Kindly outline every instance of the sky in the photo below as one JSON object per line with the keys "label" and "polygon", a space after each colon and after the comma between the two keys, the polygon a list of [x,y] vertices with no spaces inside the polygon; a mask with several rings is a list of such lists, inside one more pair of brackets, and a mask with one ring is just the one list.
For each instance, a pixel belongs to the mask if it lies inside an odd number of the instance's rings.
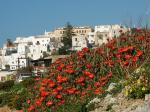
{"label": "sky", "polygon": [[17,37],[21,36],[22,37],[28,36],[39,35],[43,34],[45,30],[48,31],[52,31],[56,28],[58,27],[62,27],[68,22],[69,22],[74,26],[91,26],[109,24],[122,24],[136,26],[140,25],[143,21],[146,21],[150,23],[150,0],[0,0],[0,46],[1,48],[8,38],[13,40]]}

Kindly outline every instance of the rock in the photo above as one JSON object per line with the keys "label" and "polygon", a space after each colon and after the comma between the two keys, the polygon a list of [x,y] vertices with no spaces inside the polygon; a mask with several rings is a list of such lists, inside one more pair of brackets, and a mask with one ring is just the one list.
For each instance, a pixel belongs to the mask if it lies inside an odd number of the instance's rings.
{"label": "rock", "polygon": [[87,107],[91,104],[93,103],[96,104],[100,103],[101,100],[99,98],[95,98],[89,102],[86,106]]}
{"label": "rock", "polygon": [[145,101],[146,101],[150,100],[150,94],[145,94]]}
{"label": "rock", "polygon": [[117,83],[110,83],[109,87],[108,87],[107,91],[110,92],[113,90],[114,90],[115,86],[116,88]]}
{"label": "rock", "polygon": [[112,95],[110,94],[106,94],[108,95],[104,98],[104,102],[110,104],[117,103],[117,99],[112,97]]}
{"label": "rock", "polygon": [[98,98],[94,98],[94,99],[89,102],[92,103],[99,103],[100,101],[100,99]]}
{"label": "rock", "polygon": [[150,112],[150,104],[143,104],[145,105],[139,106],[133,111],[130,112]]}

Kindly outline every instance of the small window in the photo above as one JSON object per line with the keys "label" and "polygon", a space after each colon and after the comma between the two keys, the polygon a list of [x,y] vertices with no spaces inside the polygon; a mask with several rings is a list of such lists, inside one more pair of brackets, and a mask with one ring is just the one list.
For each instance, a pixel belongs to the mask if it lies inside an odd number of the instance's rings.
{"label": "small window", "polygon": [[107,34],[104,35],[107,37]]}
{"label": "small window", "polygon": [[41,54],[43,52],[41,49]]}
{"label": "small window", "polygon": [[75,41],[77,41],[77,38],[75,38]]}

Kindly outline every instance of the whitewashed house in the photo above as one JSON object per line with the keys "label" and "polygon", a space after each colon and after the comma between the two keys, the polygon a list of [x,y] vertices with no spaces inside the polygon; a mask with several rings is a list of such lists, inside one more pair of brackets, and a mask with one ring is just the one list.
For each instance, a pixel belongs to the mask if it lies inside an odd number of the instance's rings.
{"label": "whitewashed house", "polygon": [[88,44],[92,46],[95,44],[95,32],[89,32],[87,36]]}
{"label": "whitewashed house", "polygon": [[85,47],[87,47],[87,42],[88,42],[87,38],[83,35],[78,35],[80,36],[73,36],[72,39],[72,50],[80,50]]}
{"label": "whitewashed house", "polygon": [[5,44],[2,51],[2,69],[16,70],[17,69],[22,67],[26,67],[28,63],[28,61],[26,57],[26,56],[28,52],[26,48],[28,48],[23,44],[18,44],[18,46],[14,45],[16,46],[7,47]]}
{"label": "whitewashed house", "polygon": [[103,44],[104,42],[104,44],[108,42],[108,40],[110,40],[115,37],[118,37],[122,34],[120,33],[124,33],[128,31],[129,29],[123,26],[119,25],[98,25],[100,26],[95,26],[95,44],[99,46]]}

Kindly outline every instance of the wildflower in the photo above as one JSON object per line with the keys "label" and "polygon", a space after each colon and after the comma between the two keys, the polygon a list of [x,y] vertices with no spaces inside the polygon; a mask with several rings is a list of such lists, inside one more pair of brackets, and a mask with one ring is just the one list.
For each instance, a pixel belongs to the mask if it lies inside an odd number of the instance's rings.
{"label": "wildflower", "polygon": [[51,101],[49,101],[45,104],[49,107],[53,105],[53,102]]}
{"label": "wildflower", "polygon": [[91,69],[92,67],[92,65],[91,64],[87,64],[86,67],[86,68]]}
{"label": "wildflower", "polygon": [[138,51],[136,55],[137,57],[141,57],[139,56],[143,55],[143,51]]}
{"label": "wildflower", "polygon": [[63,96],[61,94],[57,94],[56,97],[57,99],[61,99]]}
{"label": "wildflower", "polygon": [[27,100],[27,103],[30,104],[31,102],[31,100]]}
{"label": "wildflower", "polygon": [[62,86],[58,86],[56,89],[59,91],[60,91],[64,88]]}
{"label": "wildflower", "polygon": [[49,95],[49,92],[43,91],[42,90],[41,95],[43,97],[47,97],[45,96]]}
{"label": "wildflower", "polygon": [[28,108],[28,112],[30,112],[34,110],[36,108],[32,105]]}
{"label": "wildflower", "polygon": [[96,90],[95,88],[94,94],[97,95],[101,94],[102,92],[101,88],[97,88]]}

